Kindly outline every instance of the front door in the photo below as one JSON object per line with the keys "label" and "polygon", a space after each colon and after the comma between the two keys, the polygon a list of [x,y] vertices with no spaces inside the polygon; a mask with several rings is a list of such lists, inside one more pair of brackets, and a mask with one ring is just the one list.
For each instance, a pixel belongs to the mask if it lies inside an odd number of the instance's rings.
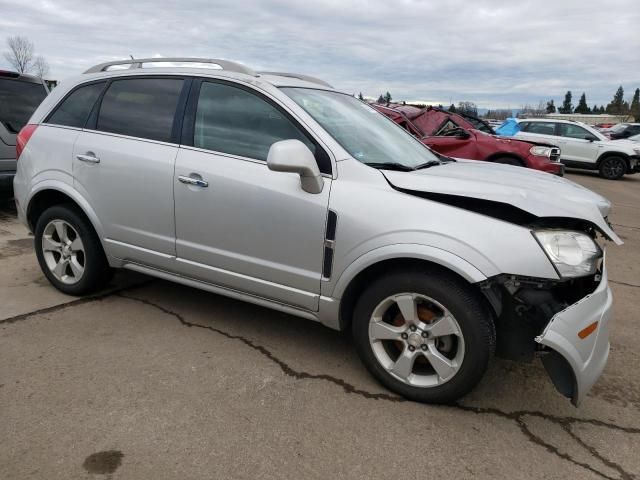
{"label": "front door", "polygon": [[563,123],[557,124],[562,159],[572,162],[595,163],[599,153],[598,141],[591,141],[586,138],[595,138],[590,132],[578,125]]}
{"label": "front door", "polygon": [[180,147],[174,177],[177,263],[183,274],[228,288],[310,310],[318,310],[324,237],[331,179],[327,176],[321,194],[310,194],[301,189],[299,176],[291,173],[274,172],[268,169],[266,159],[269,148],[276,141],[295,138],[307,144],[318,157],[321,149],[290,116],[264,97],[243,87],[211,81],[204,81],[192,88],[192,95],[198,96],[192,113],[187,115],[185,122],[189,146]]}

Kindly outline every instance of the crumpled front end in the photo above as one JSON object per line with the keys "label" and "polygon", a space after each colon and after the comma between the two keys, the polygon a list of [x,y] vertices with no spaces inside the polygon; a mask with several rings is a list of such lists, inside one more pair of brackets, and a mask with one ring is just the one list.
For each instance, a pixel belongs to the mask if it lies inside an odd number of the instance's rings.
{"label": "crumpled front end", "polygon": [[606,364],[609,351],[608,324],[613,314],[612,305],[612,294],[608,284],[604,255],[595,274],[568,280],[553,280],[504,275],[493,278],[481,285],[482,291],[493,307],[496,314],[497,347],[496,352],[498,356],[519,361],[532,361],[536,356],[540,357],[557,390],[569,398],[576,407],[584,398],[601,374]]}
{"label": "crumpled front end", "polygon": [[613,301],[608,282],[605,263],[603,258],[600,281],[595,291],[553,316],[541,335],[534,340],[544,347],[540,352],[542,361],[557,389],[571,400],[577,407],[600,376],[606,364],[610,347],[608,329],[608,324],[613,314]]}

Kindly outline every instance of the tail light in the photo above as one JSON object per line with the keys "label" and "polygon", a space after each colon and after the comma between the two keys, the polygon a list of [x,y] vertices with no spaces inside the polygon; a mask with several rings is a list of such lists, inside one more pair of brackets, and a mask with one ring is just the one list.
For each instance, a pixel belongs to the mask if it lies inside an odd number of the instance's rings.
{"label": "tail light", "polygon": [[22,152],[26,146],[29,140],[38,127],[34,124],[26,124],[20,131],[17,136],[16,141],[16,159],[20,159],[19,158]]}

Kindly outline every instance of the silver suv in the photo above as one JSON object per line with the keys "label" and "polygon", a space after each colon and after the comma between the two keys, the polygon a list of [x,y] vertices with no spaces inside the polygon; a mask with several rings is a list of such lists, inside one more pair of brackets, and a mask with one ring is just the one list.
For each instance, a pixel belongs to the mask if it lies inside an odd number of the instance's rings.
{"label": "silver suv", "polygon": [[558,389],[577,405],[602,372],[610,349],[607,330],[612,304],[601,240],[622,243],[606,221],[611,203],[588,190],[554,175],[504,165],[453,160],[437,155],[364,103],[318,79],[292,74],[258,72],[223,60],[149,59],[105,63],[56,87],[20,133],[18,170],[14,184],[19,218],[34,232],[36,253],[43,272],[56,288],[71,295],[85,295],[106,285],[112,268],[125,268],[269,307],[340,330],[350,329],[363,364],[384,386],[412,400],[449,403],[470,391],[482,377],[493,354],[528,361],[540,355]]}

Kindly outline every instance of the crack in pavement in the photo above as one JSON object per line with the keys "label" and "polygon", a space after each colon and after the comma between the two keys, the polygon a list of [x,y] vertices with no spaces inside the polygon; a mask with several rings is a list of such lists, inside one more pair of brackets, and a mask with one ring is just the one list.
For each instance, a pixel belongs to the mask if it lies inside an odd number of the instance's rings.
{"label": "crack in pavement", "polygon": [[[610,476],[590,465],[573,458],[570,454],[562,452],[559,448],[549,443],[531,431],[525,420],[526,417],[537,417],[551,422],[559,426],[584,449],[603,464],[618,473],[621,480],[632,480],[636,478],[634,474],[627,471],[619,464],[606,458],[594,447],[589,445],[571,429],[575,424],[584,424],[606,428],[630,434],[640,434],[640,428],[622,426],[596,419],[557,416],[538,411],[525,410],[510,412],[490,407],[478,407],[463,405],[457,403],[444,408],[452,408],[463,411],[477,414],[492,415],[515,422],[527,439],[534,444],[542,447],[550,453],[562,459],[587,470],[608,480],[618,480],[618,478]],[[360,389],[340,378],[326,374],[313,374],[308,372],[296,370],[279,358],[267,348],[241,335],[233,334],[212,326],[191,322],[185,319],[182,315],[148,299],[123,294],[118,291],[117,296],[147,305],[175,318],[184,326],[209,330],[231,340],[237,340],[259,353],[278,366],[285,375],[298,379],[323,380],[334,384],[340,387],[348,394],[354,394],[369,399],[402,403],[412,402],[402,397],[385,393],[375,393]]]}
{"label": "crack in pavement", "polygon": [[155,280],[149,280],[135,284],[116,288],[83,297],[67,302],[46,307],[22,314],[17,315],[3,319],[0,319],[0,325],[11,324],[25,320],[36,315],[45,314],[58,311],[63,309],[96,301],[100,301],[106,298],[120,293],[125,291],[132,290],[146,286],[153,282]]}
{"label": "crack in pavement", "polygon": [[640,288],[640,285],[631,283],[613,280],[609,279],[608,281],[611,283],[617,284],[630,287],[636,288]]}

